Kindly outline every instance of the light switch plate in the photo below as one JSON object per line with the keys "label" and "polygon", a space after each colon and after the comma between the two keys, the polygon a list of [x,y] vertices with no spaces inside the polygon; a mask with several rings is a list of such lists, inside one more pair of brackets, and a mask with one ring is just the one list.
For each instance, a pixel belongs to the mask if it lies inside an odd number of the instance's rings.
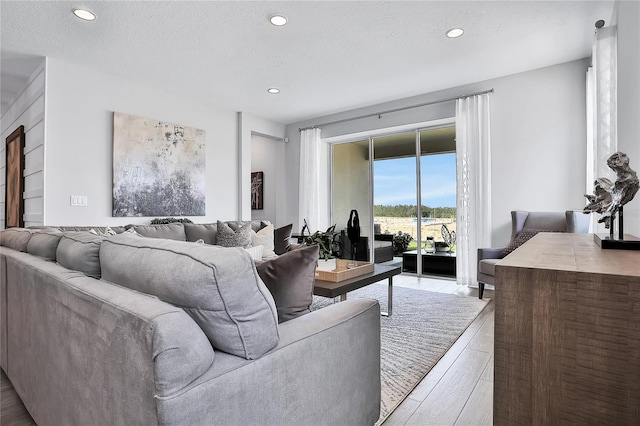
{"label": "light switch plate", "polygon": [[72,195],[70,198],[70,202],[71,206],[75,206],[77,207],[84,206],[88,206],[88,197],[86,196],[82,196]]}

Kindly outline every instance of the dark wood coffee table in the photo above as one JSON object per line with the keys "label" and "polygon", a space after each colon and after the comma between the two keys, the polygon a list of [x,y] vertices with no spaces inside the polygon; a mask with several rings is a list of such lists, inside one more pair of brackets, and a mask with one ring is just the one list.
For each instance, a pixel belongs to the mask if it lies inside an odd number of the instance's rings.
{"label": "dark wood coffee table", "polygon": [[335,298],[339,296],[341,301],[347,300],[347,292],[349,292],[383,280],[388,278],[388,301],[387,312],[382,312],[382,316],[392,316],[393,276],[401,274],[401,266],[391,266],[375,264],[373,272],[339,282],[333,282],[315,279],[313,294],[329,298]]}

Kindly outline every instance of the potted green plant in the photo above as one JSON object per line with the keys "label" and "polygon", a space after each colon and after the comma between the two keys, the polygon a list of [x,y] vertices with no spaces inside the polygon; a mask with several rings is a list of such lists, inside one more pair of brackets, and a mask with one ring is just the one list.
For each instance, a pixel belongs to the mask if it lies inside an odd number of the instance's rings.
{"label": "potted green plant", "polygon": [[325,231],[317,231],[308,236],[304,236],[302,244],[307,246],[314,245],[319,245],[319,258],[325,260],[331,259],[335,257],[334,252],[336,245],[340,243],[336,241],[336,237],[338,234],[335,230],[336,225],[334,224]]}
{"label": "potted green plant", "polygon": [[403,252],[407,251],[409,244],[414,238],[409,234],[401,232],[403,231],[398,231],[398,233],[393,236],[393,240],[392,245],[393,245],[394,255],[402,254]]}

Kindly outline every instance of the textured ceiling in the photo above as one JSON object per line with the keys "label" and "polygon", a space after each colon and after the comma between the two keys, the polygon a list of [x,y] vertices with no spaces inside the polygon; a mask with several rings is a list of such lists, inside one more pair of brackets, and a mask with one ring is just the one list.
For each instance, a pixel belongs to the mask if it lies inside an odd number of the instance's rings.
{"label": "textured ceiling", "polygon": [[[328,114],[402,98],[582,58],[589,56],[595,20],[611,20],[614,3],[610,1],[367,1],[358,2],[302,1],[297,2],[263,1],[171,1],[9,1],[0,2],[3,104],[15,94],[12,90],[20,84],[20,73],[28,72],[29,62],[19,58],[49,56],[180,94],[188,98],[222,108],[245,112],[287,124]],[[73,17],[71,9],[80,5],[91,10],[98,16],[95,22],[85,22]],[[276,12],[286,15],[290,21],[285,27],[273,27],[267,17]],[[452,27],[463,27],[466,33],[459,39],[447,39],[443,34]],[[268,95],[268,87],[280,87],[280,95]]]}

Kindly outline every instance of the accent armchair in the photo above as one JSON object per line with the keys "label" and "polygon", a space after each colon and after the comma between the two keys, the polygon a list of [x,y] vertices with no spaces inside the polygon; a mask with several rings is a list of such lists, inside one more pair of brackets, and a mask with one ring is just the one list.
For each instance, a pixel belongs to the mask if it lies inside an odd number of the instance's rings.
{"label": "accent armchair", "polygon": [[483,298],[485,284],[495,284],[495,265],[504,257],[521,245],[538,232],[554,232],[587,233],[589,229],[590,216],[579,211],[570,210],[563,212],[541,212],[511,211],[512,223],[512,231],[510,241],[506,247],[496,248],[478,248],[478,268],[477,272],[479,288],[479,299]]}

